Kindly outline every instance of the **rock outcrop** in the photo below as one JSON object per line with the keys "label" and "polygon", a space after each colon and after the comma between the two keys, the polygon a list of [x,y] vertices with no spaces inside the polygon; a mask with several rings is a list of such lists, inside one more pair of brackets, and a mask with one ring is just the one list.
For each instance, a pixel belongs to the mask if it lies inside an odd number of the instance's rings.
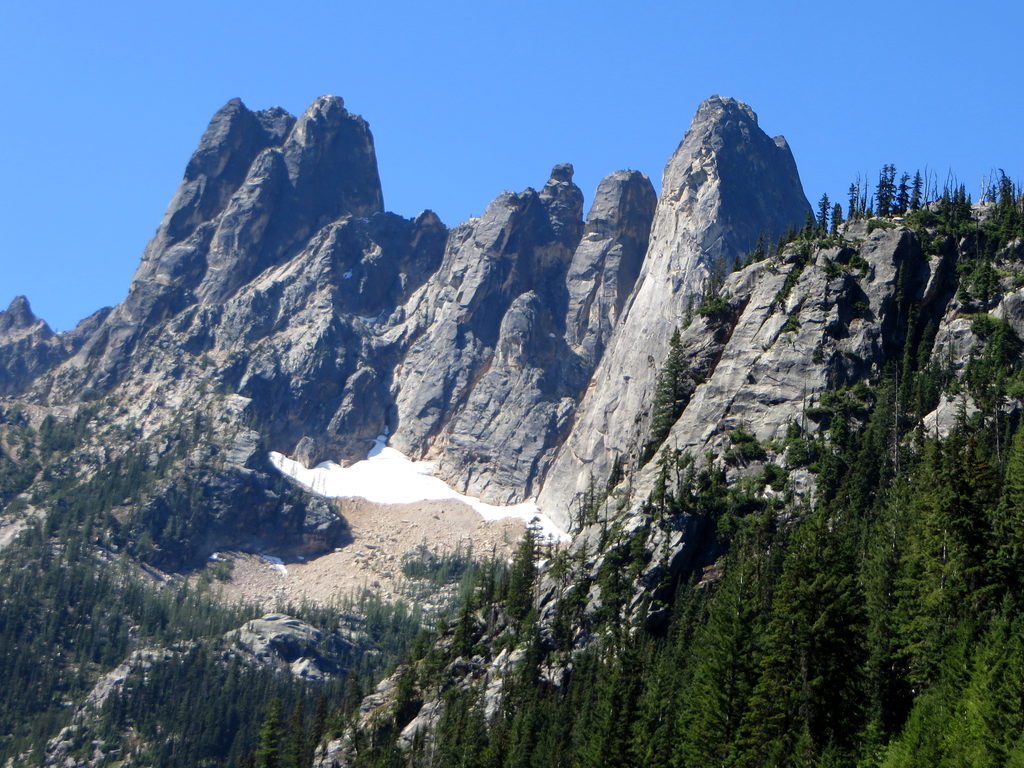
{"label": "rock outcrop", "polygon": [[534,494],[548,462],[561,441],[615,319],[631,289],[643,254],[655,200],[649,181],[637,172],[618,172],[603,181],[586,223],[581,220],[582,194],[572,182],[572,166],[556,166],[542,192],[504,193],[489,206],[483,215],[452,231],[440,270],[403,309],[408,321],[400,329],[410,346],[395,376],[396,427],[393,444],[406,452],[438,458],[441,473],[466,492],[497,503],[520,501]]}
{"label": "rock outcrop", "polygon": [[337,638],[326,638],[321,630],[305,621],[281,614],[269,614],[261,618],[250,620],[241,627],[228,633],[224,638],[232,647],[228,654],[240,656],[245,661],[269,666],[289,673],[297,677],[312,680],[324,680],[338,673],[338,666],[332,657],[339,649],[333,648],[333,655],[325,646],[339,643]]}
{"label": "rock outcrop", "polygon": [[16,395],[27,389],[37,377],[64,360],[68,355],[68,350],[46,323],[34,315],[25,296],[17,296],[5,311],[0,311],[0,388],[0,396]]}
{"label": "rock outcrop", "polygon": [[[686,358],[699,360],[714,337],[724,340],[714,352],[714,365],[704,367],[700,382],[664,443],[695,456],[724,456],[732,445],[730,433],[741,429],[762,443],[784,440],[788,426],[797,423],[804,432],[814,432],[819,426],[806,414],[818,405],[822,392],[878,375],[888,361],[899,358],[905,343],[919,343],[923,327],[940,322],[952,292],[943,258],[927,259],[915,234],[907,229],[879,229],[861,239],[855,226],[844,233],[851,238],[846,245],[814,249],[805,254],[791,247],[778,258],[759,262],[729,276],[721,291],[732,303],[728,317],[697,317],[680,337]],[[657,469],[651,464],[638,475],[635,491],[639,499],[649,491]],[[849,266],[854,253],[865,267]],[[911,306],[917,308],[913,327],[908,313]]]}
{"label": "rock outcrop", "polygon": [[544,511],[565,523],[571,500],[592,482],[604,483],[618,458],[636,449],[645,427],[633,421],[651,402],[658,372],[674,330],[682,324],[714,272],[724,273],[756,246],[759,236],[768,243],[805,222],[809,209],[790,150],[782,137],[770,138],[759,128],[756,115],[745,103],[714,96],[701,105],[688,132],[665,168],[661,198],[654,218],[647,254],[622,319],[596,371],[567,439],[544,482],[539,502]]}
{"label": "rock outcrop", "polygon": [[145,334],[193,305],[217,306],[262,272],[302,248],[319,228],[342,217],[367,217],[384,210],[371,134],[364,120],[347,112],[341,99],[327,95],[319,99],[297,120],[279,108],[252,113],[236,98],[215,114],[186,170],[185,176],[154,238],[147,247],[126,299],[112,311],[74,359],[85,375],[84,389],[106,391],[126,376],[134,351]]}

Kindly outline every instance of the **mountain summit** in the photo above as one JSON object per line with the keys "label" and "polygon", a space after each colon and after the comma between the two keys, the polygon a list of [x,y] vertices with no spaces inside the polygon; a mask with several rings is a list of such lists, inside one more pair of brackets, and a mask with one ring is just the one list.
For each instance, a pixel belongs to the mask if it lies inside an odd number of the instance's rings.
{"label": "mountain summit", "polygon": [[653,392],[655,371],[646,361],[663,359],[669,338],[715,269],[724,269],[746,254],[761,235],[771,239],[804,221],[808,208],[786,143],[765,136],[749,106],[715,96],[700,106],[689,130],[666,167],[660,202],[647,178],[634,171],[615,172],[600,182],[587,218],[570,163],[557,165],[539,191],[503,192],[477,217],[449,231],[429,212],[409,221],[384,212],[372,136],[365,120],[348,112],[338,97],[320,97],[297,120],[278,108],[252,112],[235,98],[214,115],[186,169],[184,178],[136,272],[128,297],[81,338],[66,366],[28,365],[53,402],[95,397],[113,390],[155,429],[165,418],[158,403],[199,403],[218,412],[219,392],[232,391],[245,399],[245,416],[270,448],[305,462],[361,460],[379,433],[411,457],[437,459],[440,475],[461,491],[501,504],[540,495],[543,508],[565,523],[571,497],[594,476],[604,476],[630,439],[630,416]]}
{"label": "mountain summit", "polygon": [[540,498],[542,507],[557,515],[566,515],[571,500],[591,483],[608,477],[619,457],[637,453],[639,436],[633,416],[650,412],[659,366],[668,354],[670,338],[702,295],[714,271],[721,276],[754,249],[760,237],[768,244],[803,224],[810,211],[791,152],[782,137],[771,139],[759,128],[754,110],[741,102],[714,96],[699,106],[690,128],[665,168],[661,195],[651,228],[650,243],[634,289],[609,346],[597,368],[570,433],[546,479]]}

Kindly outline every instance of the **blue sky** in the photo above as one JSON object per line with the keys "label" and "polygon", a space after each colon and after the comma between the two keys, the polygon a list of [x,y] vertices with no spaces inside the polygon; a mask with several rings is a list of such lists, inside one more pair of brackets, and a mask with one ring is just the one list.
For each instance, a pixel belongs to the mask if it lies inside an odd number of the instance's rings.
{"label": "blue sky", "polygon": [[335,93],[371,123],[387,208],[407,216],[432,207],[449,226],[480,212],[501,190],[543,185],[552,164],[569,161],[588,202],[601,176],[620,168],[639,168],[656,182],[701,100],[716,92],[751,103],[767,133],[787,136],[812,203],[824,192],[845,202],[845,190],[857,173],[874,175],[884,162],[906,169],[954,170],[976,196],[983,175],[999,166],[1016,179],[1024,176],[1020,137],[1024,106],[1020,56],[1024,5],[1004,0],[966,2],[689,2],[452,2],[268,2],[84,3],[10,0],[0,5],[0,306],[25,293],[38,314],[63,331],[99,307],[121,301],[145,243],[152,235],[211,114],[236,95],[254,110],[279,105],[298,114],[319,94]]}

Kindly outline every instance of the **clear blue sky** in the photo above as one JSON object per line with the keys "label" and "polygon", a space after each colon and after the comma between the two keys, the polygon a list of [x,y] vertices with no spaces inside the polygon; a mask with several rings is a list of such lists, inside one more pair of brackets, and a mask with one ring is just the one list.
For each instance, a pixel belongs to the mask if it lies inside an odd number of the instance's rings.
{"label": "clear blue sky", "polygon": [[907,2],[817,2],[726,0],[719,2],[550,2],[292,2],[64,2],[7,0],[0,9],[0,306],[22,293],[55,329],[66,330],[93,310],[122,300],[142,249],[155,229],[209,118],[227,99],[238,95],[253,110],[279,105],[296,114],[321,93],[342,95],[349,109],[366,117],[374,133],[387,208],[407,216],[432,207],[449,226],[480,212],[500,191],[542,186],[553,163],[571,161],[588,202],[600,177],[621,167],[643,170],[660,190],[660,174],[701,100],[716,92],[751,103],[767,132],[788,137],[812,204],[824,192],[845,202],[845,189],[858,172],[874,175],[882,164],[956,172],[976,196],[982,175],[998,166],[1017,179],[1023,175],[1021,45],[1024,5],[1006,0]]}

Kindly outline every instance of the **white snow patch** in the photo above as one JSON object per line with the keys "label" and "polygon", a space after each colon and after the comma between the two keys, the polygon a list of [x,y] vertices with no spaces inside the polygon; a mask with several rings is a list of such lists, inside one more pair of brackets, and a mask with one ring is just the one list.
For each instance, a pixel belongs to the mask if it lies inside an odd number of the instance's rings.
{"label": "white snow patch", "polygon": [[319,495],[330,498],[359,497],[375,503],[386,504],[412,503],[429,500],[457,500],[473,508],[487,521],[516,517],[528,523],[535,520],[543,536],[559,541],[568,541],[570,537],[547,516],[542,514],[534,501],[505,506],[488,504],[477,498],[461,494],[435,475],[435,464],[428,461],[413,461],[396,449],[387,446],[387,435],[379,435],[365,460],[357,462],[348,468],[332,462],[325,462],[314,468],[307,468],[300,463],[274,451],[269,454],[270,461],[277,469]]}
{"label": "white snow patch", "polygon": [[288,576],[288,571],[282,559],[277,557],[264,554],[258,555],[264,560],[274,566],[276,570],[280,571],[283,575]]}

